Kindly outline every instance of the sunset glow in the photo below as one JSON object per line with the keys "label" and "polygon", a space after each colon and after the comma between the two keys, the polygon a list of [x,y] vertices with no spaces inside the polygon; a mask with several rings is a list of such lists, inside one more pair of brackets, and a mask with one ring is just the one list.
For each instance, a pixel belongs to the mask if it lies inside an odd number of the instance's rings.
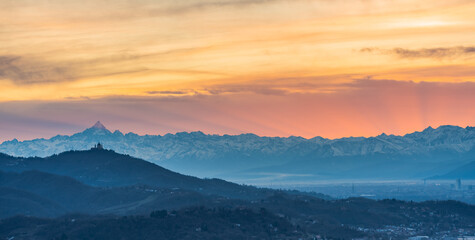
{"label": "sunset glow", "polygon": [[354,136],[374,136],[382,133],[403,134],[428,127],[448,124],[464,126],[475,124],[475,103],[475,1],[450,1],[371,0],[367,1],[287,0],[139,1],[79,1],[7,0],[0,3],[0,139],[47,137],[57,134],[58,128],[65,134],[74,133],[100,120],[112,129],[143,134],[162,134],[180,131],[201,131],[211,134],[236,134],[249,132],[267,136],[339,137]]}

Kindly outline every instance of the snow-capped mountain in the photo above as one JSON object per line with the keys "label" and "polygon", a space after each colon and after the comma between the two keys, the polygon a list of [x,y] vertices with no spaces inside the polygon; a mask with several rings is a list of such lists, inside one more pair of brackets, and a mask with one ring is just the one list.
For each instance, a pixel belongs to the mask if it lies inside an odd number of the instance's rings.
{"label": "snow-capped mountain", "polygon": [[183,173],[201,176],[221,176],[233,172],[240,176],[264,172],[319,175],[328,176],[346,174],[356,177],[355,173],[370,174],[373,170],[381,176],[384,172],[375,168],[385,161],[384,168],[392,168],[396,166],[403,172],[405,177],[423,177],[441,173],[441,171],[460,166],[469,162],[475,154],[475,128],[471,127],[463,128],[455,126],[442,126],[435,129],[430,127],[421,132],[416,132],[402,136],[388,135],[384,134],[370,138],[355,137],[336,139],[327,139],[319,137],[308,139],[297,137],[262,137],[252,134],[230,135],[208,135],[201,132],[182,132],[174,134],[141,136],[133,133],[124,134],[119,131],[110,132],[102,123],[98,122],[90,128],[70,136],[59,135],[49,139],[37,139],[26,141],[7,141],[0,144],[0,152],[15,156],[35,156],[44,157],[65,151],[89,149],[99,141],[108,149],[144,159]]}

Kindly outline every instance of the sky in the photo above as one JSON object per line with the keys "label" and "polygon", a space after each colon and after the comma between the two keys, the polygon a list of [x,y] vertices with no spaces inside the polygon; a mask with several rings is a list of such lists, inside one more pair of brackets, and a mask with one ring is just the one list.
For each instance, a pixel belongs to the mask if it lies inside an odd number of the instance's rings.
{"label": "sky", "polygon": [[229,134],[252,133],[264,136],[295,136],[336,138],[354,136],[374,136],[382,133],[399,135],[441,125],[474,126],[475,119],[475,0],[354,0],[161,0],[0,0],[0,142],[15,138],[22,140],[79,132],[100,120],[110,129],[143,134],[161,134],[185,131],[202,131],[209,134]]}

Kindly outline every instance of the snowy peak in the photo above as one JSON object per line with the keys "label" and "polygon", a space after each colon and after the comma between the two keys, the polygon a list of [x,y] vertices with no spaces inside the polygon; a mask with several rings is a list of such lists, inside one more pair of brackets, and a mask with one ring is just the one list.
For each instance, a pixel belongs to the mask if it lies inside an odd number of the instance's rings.
{"label": "snowy peak", "polygon": [[77,136],[83,137],[85,136],[94,137],[94,139],[89,139],[92,140],[97,141],[102,140],[95,137],[100,136],[107,136],[113,134],[99,121],[97,121],[92,127],[88,128],[82,132],[72,135],[71,137],[79,137]]}
{"label": "snowy peak", "polygon": [[93,129],[107,130],[107,128],[99,121],[98,121],[90,128]]}

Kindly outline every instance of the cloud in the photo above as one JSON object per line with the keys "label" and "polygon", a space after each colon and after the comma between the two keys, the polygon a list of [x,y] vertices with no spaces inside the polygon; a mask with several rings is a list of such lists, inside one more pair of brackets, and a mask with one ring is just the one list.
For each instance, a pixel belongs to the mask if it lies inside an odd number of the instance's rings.
{"label": "cloud", "polygon": [[[73,1],[49,0],[51,1],[40,1],[43,5],[48,7],[45,12],[58,10],[61,11],[68,11],[73,12],[69,15],[64,17],[75,21],[79,20],[85,22],[118,21],[129,21],[133,19],[180,16],[186,14],[197,12],[202,12],[208,10],[219,10],[237,8],[244,8],[275,3],[284,2],[309,1],[309,0],[214,0],[189,0],[185,1],[167,0],[158,1],[152,0],[130,1],[119,1],[112,5],[108,1],[86,0],[77,3]],[[31,3],[28,1],[16,1],[5,5],[0,2],[0,8],[14,11],[29,6],[37,6],[36,3]],[[95,12],[90,10],[91,8],[103,10]]]}
{"label": "cloud", "polygon": [[77,97],[65,97],[66,100],[89,100],[92,98],[85,96],[81,96]]}
{"label": "cloud", "polygon": [[214,86],[210,88],[205,89],[206,93],[213,95],[217,95],[231,93],[254,93],[266,95],[284,95],[289,93],[288,89],[283,89],[278,86],[267,85],[247,84],[228,84],[226,85]]}
{"label": "cloud", "polygon": [[47,62],[20,56],[5,55],[0,57],[0,79],[8,79],[17,84],[24,84],[47,83],[65,81],[75,79],[74,71],[69,67],[62,66]]}
{"label": "cloud", "polygon": [[[346,81],[353,78],[358,79],[363,76],[355,75],[331,75],[329,76],[316,76],[284,78],[273,78],[253,80],[241,83],[237,82],[226,83],[222,84],[216,83],[208,85],[205,84],[201,86],[191,89],[165,90],[161,90],[145,91],[144,93],[148,95],[153,95],[165,97],[174,97],[181,98],[185,96],[202,95],[215,95],[246,94],[273,95],[280,96],[295,93],[307,93],[312,92],[327,93],[334,92],[342,88],[347,88],[350,86],[333,81],[343,79]],[[201,74],[212,74],[205,72]]]}
{"label": "cloud", "polygon": [[360,52],[376,53],[381,54],[391,55],[395,55],[401,58],[434,58],[438,59],[442,58],[457,57],[466,56],[475,54],[475,46],[471,46],[467,47],[463,46],[459,46],[457,47],[451,47],[429,48],[414,49],[396,48],[391,49],[369,48],[364,48],[360,49]]}
{"label": "cloud", "polygon": [[295,93],[306,93],[313,92],[328,93],[337,91],[343,87],[348,89],[349,85],[335,83],[332,81],[344,79],[346,82],[349,79],[362,77],[357,75],[353,76],[349,75],[333,75],[329,76],[313,76],[303,77],[281,78],[258,79],[242,83],[231,83],[206,85],[192,89],[170,90],[166,90],[144,91],[148,95],[162,95],[170,97],[180,97],[198,95],[216,95],[243,94],[276,95],[277,96]]}
{"label": "cloud", "polygon": [[286,0],[229,0],[227,1],[201,1],[195,2],[191,4],[179,6],[175,6],[163,9],[154,9],[149,11],[150,16],[151,15],[174,14],[181,14],[208,9],[208,8],[231,7],[245,7],[254,5],[258,5],[277,2],[281,2]]}
{"label": "cloud", "polygon": [[[119,55],[89,59],[75,60],[67,60],[59,62],[49,61],[45,59],[41,59],[36,57],[11,55],[0,55],[0,80],[5,79],[10,81],[17,85],[49,84],[62,82],[73,81],[83,78],[103,77],[110,76],[131,74],[148,71],[164,72],[172,70],[160,69],[151,69],[142,67],[138,64],[134,65],[126,64],[147,57],[147,55]],[[114,67],[121,65],[121,68]],[[200,73],[196,71],[195,74]]]}
{"label": "cloud", "polygon": [[146,93],[150,95],[184,95],[190,93],[186,91],[147,91]]}
{"label": "cloud", "polygon": [[364,77],[360,75],[340,74],[333,75],[314,76],[296,77],[268,78],[259,79],[242,83],[215,84],[215,85],[204,88],[204,92],[212,95],[227,94],[250,93],[265,95],[286,95],[294,93],[329,93],[337,91],[343,87],[346,88],[347,86],[341,84],[341,82],[347,82],[352,79],[356,78],[356,79]]}

